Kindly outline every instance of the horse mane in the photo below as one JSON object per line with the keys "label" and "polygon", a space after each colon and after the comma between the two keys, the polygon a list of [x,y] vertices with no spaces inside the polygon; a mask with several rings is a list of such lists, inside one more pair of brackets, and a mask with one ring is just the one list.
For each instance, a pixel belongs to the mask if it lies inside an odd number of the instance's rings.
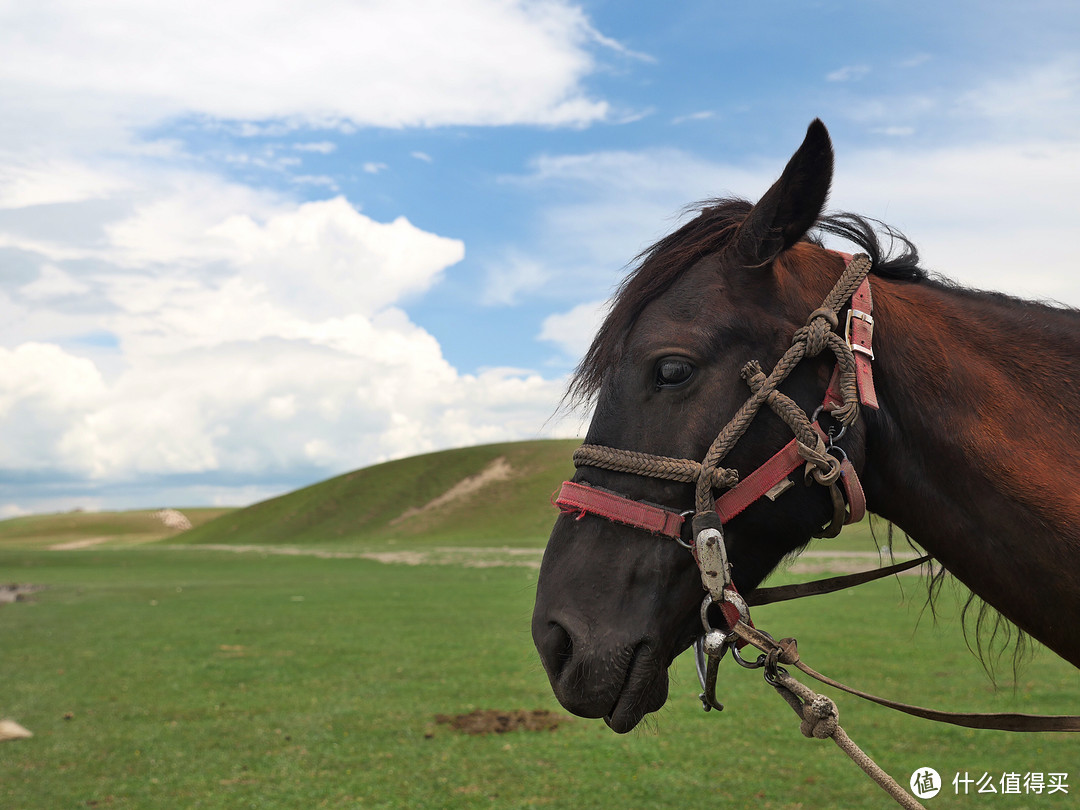
{"label": "horse mane", "polygon": [[[605,319],[591,345],[571,377],[564,402],[572,406],[590,402],[599,392],[606,374],[620,359],[626,338],[635,321],[647,305],[661,295],[695,262],[726,247],[753,207],[749,201],[739,198],[716,198],[689,206],[687,212],[698,211],[697,216],[638,255],[635,260],[636,266],[618,287]],[[929,275],[919,265],[919,254],[914,244],[899,231],[877,220],[846,212],[837,212],[821,217],[805,240],[823,247],[823,234],[829,234],[850,242],[871,259],[871,274],[891,279],[915,282],[924,281]]]}

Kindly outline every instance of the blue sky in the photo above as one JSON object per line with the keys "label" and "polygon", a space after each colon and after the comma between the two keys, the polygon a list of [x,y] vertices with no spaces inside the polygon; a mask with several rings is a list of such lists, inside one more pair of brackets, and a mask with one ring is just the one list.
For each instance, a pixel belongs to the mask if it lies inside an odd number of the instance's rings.
{"label": "blue sky", "polygon": [[638,3],[500,0],[153,3],[53,1],[0,8],[0,306],[0,516],[65,509],[242,504],[387,458],[472,443],[577,434],[585,416],[549,418],[608,298],[633,256],[675,226],[686,203],[723,194],[758,197],[778,173],[815,116],[829,125],[838,157],[831,205],[884,219],[916,240],[929,267],[970,285],[1080,305],[1080,273],[1067,247],[1080,207],[1080,11],[1072,2]]}

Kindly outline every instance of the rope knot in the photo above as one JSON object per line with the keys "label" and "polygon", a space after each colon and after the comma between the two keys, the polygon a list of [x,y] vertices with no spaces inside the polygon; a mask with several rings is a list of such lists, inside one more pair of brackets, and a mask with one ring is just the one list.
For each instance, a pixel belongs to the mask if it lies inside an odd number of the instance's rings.
{"label": "rope knot", "polygon": [[804,479],[808,484],[811,479],[824,486],[830,486],[838,480],[841,474],[841,463],[839,459],[826,451],[824,444],[819,437],[815,436],[817,443],[816,447],[809,446],[798,440],[796,446],[799,455],[807,462],[804,472]]}
{"label": "rope knot", "polygon": [[767,378],[763,371],[759,362],[755,360],[751,360],[746,363],[740,371],[740,376],[748,385],[752,392],[756,393],[764,384]]}
{"label": "rope knot", "polygon": [[[836,315],[829,310],[823,310],[833,316],[831,322],[823,315],[812,318],[805,328],[806,356],[817,356],[826,349],[830,347],[830,335],[834,334],[833,330],[836,325]],[[819,313],[824,311],[818,309]]]}
{"label": "rope knot", "polygon": [[800,725],[800,731],[807,738],[825,739],[833,736],[838,728],[838,708],[830,698],[816,693],[811,700],[803,704],[803,719]]}

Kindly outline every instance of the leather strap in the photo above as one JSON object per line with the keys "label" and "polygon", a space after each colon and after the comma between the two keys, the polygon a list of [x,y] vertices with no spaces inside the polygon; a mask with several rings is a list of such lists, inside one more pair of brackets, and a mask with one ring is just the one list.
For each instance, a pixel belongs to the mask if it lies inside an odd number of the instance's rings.
{"label": "leather strap", "polygon": [[875,390],[871,363],[874,357],[872,347],[873,325],[871,289],[868,276],[862,282],[853,296],[847,322],[846,337],[853,352],[856,363],[856,374],[860,399],[863,405],[875,409],[879,408]]}
{"label": "leather strap", "polygon": [[797,441],[793,439],[781,450],[743,479],[733,488],[729,490],[715,500],[715,510],[720,516],[722,523],[727,523],[771,490],[806,461],[798,454]]}
{"label": "leather strap", "polygon": [[[872,362],[874,357],[872,347],[873,325],[871,289],[868,276],[862,282],[852,297],[845,327],[845,338],[853,352],[856,368],[856,378],[860,401],[862,405],[878,410],[879,406],[873,379]],[[842,405],[843,401],[839,388],[839,368],[837,365],[833,371],[823,404],[825,409],[830,411]]]}
{"label": "leather strap", "polygon": [[844,457],[841,464],[841,481],[844,487],[848,508],[848,515],[843,525],[858,523],[864,517],[866,510],[866,501],[864,492],[854,467],[848,459]]}
{"label": "leather strap", "polygon": [[794,663],[797,668],[819,681],[853,695],[886,707],[920,718],[969,728],[1018,732],[1080,732],[1080,716],[1070,715],[1037,715],[1018,713],[966,713],[941,711],[904,703],[873,695],[851,687],[817,672],[799,660]]}
{"label": "leather strap", "polygon": [[740,622],[731,629],[741,639],[765,653],[777,663],[787,666],[794,666],[803,672],[821,682],[845,692],[894,710],[925,719],[971,728],[1023,732],[1042,732],[1047,731],[1080,732],[1080,716],[1066,715],[1036,715],[1016,713],[962,713],[941,711],[895,701],[870,694],[846,685],[814,670],[800,659],[796,639],[787,638],[776,641],[772,636],[744,623]]}
{"label": "leather strap", "polygon": [[827,594],[902,572],[916,567],[932,560],[930,554],[910,560],[876,569],[789,585],[781,586],[758,588],[745,597],[746,604],[751,607],[775,603],[810,596]]}
{"label": "leather strap", "polygon": [[[554,501],[555,505],[568,512],[579,512],[579,517],[589,513],[623,524],[675,539],[681,539],[684,515],[662,507],[630,499],[607,490],[567,481],[563,485]],[[769,492],[806,462],[798,452],[797,441],[793,439],[783,448],[715,501],[715,509],[724,525]],[[841,481],[844,487],[849,509],[845,524],[859,522],[865,514],[865,496],[853,465],[845,457],[841,464]],[[824,438],[823,432],[815,422],[814,429]]]}
{"label": "leather strap", "polygon": [[603,489],[567,481],[563,483],[554,503],[566,512],[579,512],[578,520],[588,513],[674,539],[681,539],[684,515],[661,507],[630,499]]}

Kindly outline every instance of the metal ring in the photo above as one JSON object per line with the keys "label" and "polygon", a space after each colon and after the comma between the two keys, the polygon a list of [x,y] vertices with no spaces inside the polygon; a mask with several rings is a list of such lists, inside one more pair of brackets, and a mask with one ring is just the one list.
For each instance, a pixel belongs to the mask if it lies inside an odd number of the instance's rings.
{"label": "metal ring", "polygon": [[[831,447],[842,439],[844,434],[848,432],[848,425],[840,423],[840,432],[834,436],[832,431],[828,431],[828,446]],[[813,411],[813,416],[809,417],[811,422],[816,422],[821,415],[821,411],[825,409],[824,402]],[[829,413],[829,417],[833,417],[833,413]]]}
{"label": "metal ring", "polygon": [[767,683],[775,687],[781,685],[781,678],[788,677],[788,672],[783,666],[778,666],[774,668],[764,667],[763,676]]}
{"label": "metal ring", "polygon": [[[683,541],[681,534],[680,536],[673,538],[679,545],[693,552],[694,546],[692,542]],[[695,510],[691,509],[679,513],[679,516],[683,518],[685,524],[687,517],[691,517],[695,514]]]}
{"label": "metal ring", "polygon": [[742,658],[736,645],[732,645],[731,648],[734,659],[740,666],[749,669],[756,669],[764,667],[766,659],[766,655],[764,653],[760,654],[754,662],[749,662]]}
{"label": "metal ring", "polygon": [[703,627],[706,633],[712,631],[714,629],[709,621],[707,612],[709,607],[713,604],[713,600],[711,594],[706,593],[700,608],[700,615]]}

